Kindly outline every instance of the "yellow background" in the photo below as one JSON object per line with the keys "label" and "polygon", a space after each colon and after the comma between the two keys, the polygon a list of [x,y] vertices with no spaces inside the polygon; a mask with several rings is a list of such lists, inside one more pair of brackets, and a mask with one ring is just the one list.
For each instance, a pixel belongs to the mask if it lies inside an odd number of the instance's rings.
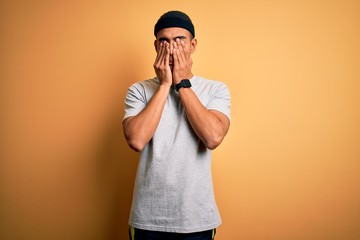
{"label": "yellow background", "polygon": [[220,1],[2,1],[0,5],[0,212],[0,240],[38,239],[95,240],[112,239],[127,240],[127,224],[138,155],[127,147],[122,132],[123,101],[127,89],[132,83],[155,76],[151,65],[155,59],[153,27],[159,16],[166,11],[176,9],[187,12],[192,18],[196,28],[198,47],[193,57],[195,74],[225,82],[232,92],[232,122],[228,136],[214,154],[213,170],[217,202],[224,222],[218,230],[217,240],[359,240],[360,234],[360,2],[347,0],[307,1],[224,0]]}

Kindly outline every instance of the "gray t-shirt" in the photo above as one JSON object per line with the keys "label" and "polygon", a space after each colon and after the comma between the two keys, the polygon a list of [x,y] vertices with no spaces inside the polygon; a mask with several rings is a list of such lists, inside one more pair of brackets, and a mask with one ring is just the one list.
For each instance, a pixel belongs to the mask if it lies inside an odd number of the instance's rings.
{"label": "gray t-shirt", "polygon": [[[137,172],[129,223],[133,227],[146,230],[185,233],[203,231],[218,227],[222,222],[215,202],[211,171],[211,150],[207,149],[194,132],[187,118],[186,113],[178,94],[174,89],[171,89],[164,107],[161,119],[153,137],[141,152]],[[192,89],[205,107],[222,112],[230,119],[230,93],[226,84],[195,76],[191,78]],[[125,118],[136,115],[143,110],[159,86],[159,80],[155,78],[133,84],[129,89],[125,101]]]}

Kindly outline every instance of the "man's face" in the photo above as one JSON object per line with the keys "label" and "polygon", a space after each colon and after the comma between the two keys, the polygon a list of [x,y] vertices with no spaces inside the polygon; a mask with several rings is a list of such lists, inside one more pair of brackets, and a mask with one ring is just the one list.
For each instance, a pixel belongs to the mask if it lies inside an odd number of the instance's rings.
{"label": "man's face", "polygon": [[158,52],[159,51],[160,43],[164,41],[168,42],[170,45],[170,55],[169,64],[172,69],[173,65],[173,58],[172,54],[173,44],[176,40],[177,38],[180,40],[184,41],[185,45],[185,52],[190,55],[195,51],[196,47],[196,43],[197,43],[195,38],[192,38],[191,33],[187,30],[183,28],[176,27],[172,27],[170,28],[165,28],[161,30],[157,33],[157,38],[154,43],[156,51]]}

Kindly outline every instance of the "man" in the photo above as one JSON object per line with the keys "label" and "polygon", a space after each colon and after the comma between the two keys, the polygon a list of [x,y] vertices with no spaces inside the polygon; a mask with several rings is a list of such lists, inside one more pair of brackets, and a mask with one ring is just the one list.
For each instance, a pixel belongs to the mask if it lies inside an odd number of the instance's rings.
{"label": "man", "polygon": [[197,44],[195,37],[195,30],[191,20],[186,14],[179,11],[170,11],[161,16],[155,25],[154,32],[156,39],[154,43],[157,54],[154,65],[156,77],[152,79],[136,83],[129,88],[125,101],[125,114],[123,122],[124,134],[129,145],[133,149],[140,152],[140,156],[129,223],[130,227],[129,231],[131,240],[186,239],[214,239],[215,230],[222,222],[215,202],[211,172],[211,150],[215,149],[222,141],[228,131],[230,123],[230,93],[225,84],[193,75],[191,54],[195,52]]}

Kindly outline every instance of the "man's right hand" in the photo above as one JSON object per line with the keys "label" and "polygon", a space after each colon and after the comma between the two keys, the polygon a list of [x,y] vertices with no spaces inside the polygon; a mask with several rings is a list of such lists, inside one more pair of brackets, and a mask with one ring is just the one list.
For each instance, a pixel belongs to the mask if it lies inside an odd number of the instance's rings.
{"label": "man's right hand", "polygon": [[172,83],[172,74],[171,69],[169,64],[170,52],[170,46],[168,42],[164,41],[159,44],[159,48],[155,62],[153,65],[156,74],[160,81],[160,84],[163,84],[170,87]]}
{"label": "man's right hand", "polygon": [[170,91],[169,90],[172,84],[172,74],[171,69],[169,64],[170,52],[170,48],[169,43],[165,42],[160,43],[157,56],[154,65],[155,72],[160,81],[160,85],[159,87],[152,96],[150,100],[142,111],[135,116],[127,117],[123,122],[124,135],[130,147],[136,151],[141,151],[146,145],[150,141],[154,134],[160,121],[165,104]]}

